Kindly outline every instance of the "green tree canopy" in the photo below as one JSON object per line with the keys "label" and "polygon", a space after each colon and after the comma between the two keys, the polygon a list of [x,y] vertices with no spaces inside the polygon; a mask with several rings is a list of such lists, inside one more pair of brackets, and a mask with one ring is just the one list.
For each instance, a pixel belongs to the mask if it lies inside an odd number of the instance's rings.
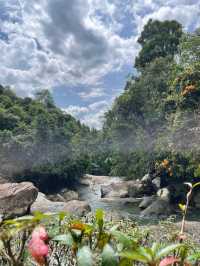
{"label": "green tree canopy", "polygon": [[154,20],[150,19],[146,25],[145,25],[140,37],[139,36],[138,42],[142,47],[142,48],[135,62],[135,67],[139,69],[145,67],[145,65],[149,63],[158,57],[164,57],[176,54],[178,50],[178,46],[180,42],[180,39],[182,35],[182,25],[174,20],[170,21],[166,21],[160,22],[162,21]]}

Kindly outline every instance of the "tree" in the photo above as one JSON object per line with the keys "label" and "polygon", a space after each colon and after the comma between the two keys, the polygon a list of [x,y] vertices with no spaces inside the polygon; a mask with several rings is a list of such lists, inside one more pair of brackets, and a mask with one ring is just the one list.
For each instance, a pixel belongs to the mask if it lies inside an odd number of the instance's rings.
{"label": "tree", "polygon": [[156,58],[161,57],[172,56],[176,54],[178,50],[178,46],[180,42],[180,39],[182,35],[182,26],[176,20],[160,22],[162,21],[154,20],[150,19],[146,25],[145,25],[140,37],[139,36],[138,42],[142,47],[138,57],[136,59],[135,63],[135,67],[140,69],[144,67]]}

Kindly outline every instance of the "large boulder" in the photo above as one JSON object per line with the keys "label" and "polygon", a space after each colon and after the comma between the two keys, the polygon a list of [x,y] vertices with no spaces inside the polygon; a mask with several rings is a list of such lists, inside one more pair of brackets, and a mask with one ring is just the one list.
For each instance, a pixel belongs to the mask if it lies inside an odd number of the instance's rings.
{"label": "large boulder", "polygon": [[150,205],[156,200],[156,196],[154,195],[150,196],[147,196],[143,197],[142,201],[140,202],[139,207],[141,209],[145,209]]}
{"label": "large boulder", "polygon": [[63,198],[66,200],[64,201],[78,200],[79,198],[79,196],[77,192],[72,190],[64,189],[60,191],[60,193]]}
{"label": "large boulder", "polygon": [[129,181],[128,184],[128,193],[129,197],[142,197],[146,195],[152,195],[153,191],[154,191],[152,186],[151,183],[142,182],[139,180],[135,180],[137,181]]}
{"label": "large boulder", "polygon": [[133,198],[142,197],[145,195],[151,195],[153,190],[152,191],[153,187],[151,185],[140,181],[141,180],[135,180],[133,181],[128,181],[114,182],[110,184],[101,186],[101,197],[104,198],[112,198],[116,197],[120,198],[133,197]]}
{"label": "large boulder", "polygon": [[154,215],[157,216],[164,215],[164,216],[168,215],[172,213],[172,208],[170,204],[170,190],[169,192],[168,188],[162,188],[164,189],[160,189],[157,193],[157,196],[155,200],[145,209],[141,212],[141,215],[144,216],[150,216]]}
{"label": "large boulder", "polygon": [[20,183],[10,183],[0,184],[0,215],[3,215],[4,218],[8,218],[12,217],[19,216],[26,214],[29,210],[31,205],[36,199],[38,194],[38,190],[37,189],[32,183],[28,182],[24,182]]}
{"label": "large boulder", "polygon": [[170,204],[166,201],[162,199],[159,198],[156,200],[148,207],[141,212],[141,216],[152,216],[152,215],[156,216],[165,215],[163,216],[170,215],[172,211]]}
{"label": "large boulder", "polygon": [[92,210],[91,209],[89,205],[89,204],[84,201],[74,200],[66,202],[55,202],[51,201],[42,193],[38,193],[38,196],[36,200],[31,207],[31,212],[39,211],[45,213],[55,213],[62,212],[62,211],[71,213],[78,216],[82,216]]}

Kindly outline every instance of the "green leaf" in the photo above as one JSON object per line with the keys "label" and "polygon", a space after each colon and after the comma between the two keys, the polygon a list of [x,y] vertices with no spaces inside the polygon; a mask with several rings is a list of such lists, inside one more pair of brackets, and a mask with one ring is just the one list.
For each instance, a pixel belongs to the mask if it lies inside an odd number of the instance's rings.
{"label": "green leaf", "polygon": [[59,215],[59,221],[63,221],[65,217],[69,215],[67,212],[60,212]]}
{"label": "green leaf", "polygon": [[149,261],[149,260],[145,255],[141,254],[139,250],[134,250],[136,251],[125,251],[121,253],[120,252],[120,257],[130,259],[128,260],[136,261],[146,263],[150,262]]}
{"label": "green leaf", "polygon": [[156,254],[160,247],[160,244],[156,243],[153,243],[151,248],[153,256],[154,258]]}
{"label": "green leaf", "polygon": [[77,262],[78,266],[92,266],[92,254],[90,248],[87,246],[85,246],[83,247],[78,250],[77,257]]}
{"label": "green leaf", "polygon": [[119,266],[133,266],[133,264],[132,260],[126,258],[122,258],[119,263]]}
{"label": "green leaf", "polygon": [[184,212],[185,212],[186,206],[186,205],[179,203],[178,205],[180,209]]}
{"label": "green leaf", "polygon": [[104,247],[103,251],[101,257],[102,255],[102,266],[117,266],[118,264],[118,259],[112,247],[108,244],[107,243]]}
{"label": "green leaf", "polygon": [[170,245],[166,247],[163,248],[156,253],[156,260],[157,260],[165,256],[166,256],[173,251],[177,249],[180,249],[178,248],[185,246],[182,244],[173,244],[171,245]]}
{"label": "green leaf", "polygon": [[103,229],[104,217],[104,213],[102,209],[97,209],[96,212],[95,216],[96,220],[97,223],[100,231]]}
{"label": "green leaf", "polygon": [[73,239],[71,234],[69,233],[67,234],[59,235],[54,237],[52,240],[53,241],[62,242],[62,244],[64,244],[68,246],[72,246],[73,244]]}
{"label": "green leaf", "polygon": [[99,220],[103,220],[104,218],[104,211],[101,209],[97,209],[96,212],[95,216],[97,221]]}
{"label": "green leaf", "polygon": [[190,261],[195,262],[200,259],[200,252],[197,252],[187,257],[187,260]]}
{"label": "green leaf", "polygon": [[193,189],[198,186],[200,186],[200,182],[195,183],[192,187]]}
{"label": "green leaf", "polygon": [[113,237],[114,235],[114,238],[120,242],[120,245],[121,243],[124,247],[125,248],[130,248],[135,246],[136,248],[137,244],[136,242],[132,240],[127,236],[123,233],[119,231],[116,231],[111,229],[110,232]]}

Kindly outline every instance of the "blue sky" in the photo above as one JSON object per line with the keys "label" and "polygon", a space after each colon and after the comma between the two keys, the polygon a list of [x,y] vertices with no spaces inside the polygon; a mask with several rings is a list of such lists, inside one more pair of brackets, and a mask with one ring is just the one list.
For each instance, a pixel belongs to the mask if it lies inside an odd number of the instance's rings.
{"label": "blue sky", "polygon": [[0,0],[0,49],[1,53],[0,76],[0,84],[12,86],[17,94],[23,96],[33,96],[36,90],[47,88],[52,91],[56,104],[67,112],[73,115],[89,126],[99,128],[101,127],[104,112],[110,108],[116,96],[122,92],[128,75],[132,73],[134,60],[140,48],[137,43],[137,39],[145,23],[151,18],[163,20],[168,19],[175,19],[182,23],[185,30],[191,31],[200,26],[200,0],[80,0]]}

